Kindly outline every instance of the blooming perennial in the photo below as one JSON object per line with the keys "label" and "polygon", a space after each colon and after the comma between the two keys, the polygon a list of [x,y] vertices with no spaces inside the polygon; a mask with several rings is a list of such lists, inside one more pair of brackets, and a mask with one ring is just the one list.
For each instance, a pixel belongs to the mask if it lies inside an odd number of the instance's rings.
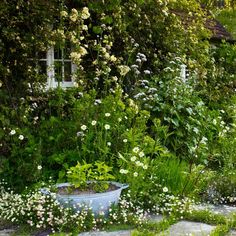
{"label": "blooming perennial", "polygon": [[109,124],[105,124],[104,128],[107,130],[111,129],[110,128],[110,125]]}
{"label": "blooming perennial", "polygon": [[84,132],[87,128],[87,126],[86,125],[82,125],[81,128]]}
{"label": "blooming perennial", "polygon": [[23,135],[19,135],[18,139],[19,137],[19,141],[20,139],[21,141],[25,138],[24,137]]}
{"label": "blooming perennial", "polygon": [[109,211],[107,218],[104,218],[104,211],[101,210],[96,217],[91,211],[90,207],[84,205],[78,206],[82,209],[79,211],[75,211],[71,208],[64,208],[56,199],[56,195],[52,193],[45,195],[38,191],[32,191],[24,195],[17,194],[10,190],[8,192],[1,181],[0,184],[0,219],[8,220],[16,224],[27,224],[32,227],[40,229],[51,228],[52,233],[59,232],[70,229],[77,229],[82,232],[83,231],[97,230],[108,224],[116,224],[129,223],[139,225],[144,222],[146,215],[145,211],[140,208],[135,206],[129,199],[129,193],[121,199],[118,207],[112,208]]}
{"label": "blooming perennial", "polygon": [[15,130],[11,130],[9,134],[12,135],[16,134],[16,131]]}

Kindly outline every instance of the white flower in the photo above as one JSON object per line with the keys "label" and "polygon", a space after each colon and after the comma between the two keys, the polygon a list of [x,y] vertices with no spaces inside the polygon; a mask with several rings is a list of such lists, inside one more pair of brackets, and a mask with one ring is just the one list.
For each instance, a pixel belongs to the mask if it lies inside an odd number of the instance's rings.
{"label": "white flower", "polygon": [[72,61],[80,63],[79,62],[81,61],[81,57],[82,55],[80,53],[76,52],[71,52],[70,55],[70,59],[71,57]]}
{"label": "white flower", "polygon": [[[103,102],[99,99],[96,99],[94,105],[97,105],[102,103]],[[98,80],[99,80],[99,79],[98,78]]]}
{"label": "white flower", "polygon": [[85,6],[82,10],[81,18],[84,19],[84,20],[89,18],[90,16],[89,9],[86,7]]}
{"label": "white flower", "polygon": [[144,73],[148,75],[152,73],[148,70],[144,70]]}
{"label": "white flower", "polygon": [[60,14],[62,17],[67,17],[68,15],[69,14],[65,11],[61,11]]}
{"label": "white flower", "polygon": [[143,169],[147,169],[148,167],[148,165],[143,165]]}
{"label": "white flower", "polygon": [[108,117],[112,114],[109,113],[105,113],[105,116]]}
{"label": "white flower", "polygon": [[92,126],[95,126],[97,122],[98,121],[94,120],[91,122]]}
{"label": "white flower", "polygon": [[117,76],[113,76],[112,79],[114,82],[117,82],[118,80]]}
{"label": "white flower", "polygon": [[163,192],[168,192],[168,188],[166,187],[164,187],[163,190]]}
{"label": "white flower", "polygon": [[131,159],[132,162],[136,161],[137,157],[136,159],[136,156],[132,156]]}
{"label": "white flower", "polygon": [[202,141],[201,139],[200,143],[205,144],[207,143],[208,139],[206,137],[202,137]]}
{"label": "white flower", "polygon": [[136,172],[134,172],[133,176],[136,177],[138,176],[138,173]]}
{"label": "white flower", "polygon": [[140,156],[138,157],[143,157],[145,155],[144,152],[140,152],[138,155]]}
{"label": "white flower", "polygon": [[85,55],[88,53],[86,49],[84,47],[80,46],[79,51],[80,55],[84,56]]}
{"label": "white flower", "polygon": [[120,173],[122,174],[126,174],[130,171],[124,169],[120,169]]}
{"label": "white flower", "polygon": [[73,8],[71,12],[70,19],[72,22],[76,22],[78,17],[78,11],[77,10]]}
{"label": "white flower", "polygon": [[138,153],[139,151],[139,147],[134,147],[133,150],[134,153]]}
{"label": "white flower", "polygon": [[193,133],[194,131],[197,135],[199,132],[198,128],[194,127],[193,129]]}
{"label": "white flower", "polygon": [[105,126],[104,126],[106,130],[109,130],[110,129],[110,125],[109,124],[105,124]]}
{"label": "white flower", "polygon": [[84,133],[82,132],[77,132],[77,137],[83,137],[84,135]]}
{"label": "white flower", "polygon": [[40,166],[39,164],[37,167],[38,170],[41,170],[42,168],[41,164]]}
{"label": "white flower", "polygon": [[138,161],[134,163],[138,166],[144,166],[142,165],[144,164],[139,161]]}
{"label": "white flower", "polygon": [[118,65],[119,72],[120,70],[120,75],[123,76],[125,76],[130,70],[130,68],[129,67],[124,65],[120,65],[119,67]]}
{"label": "white flower", "polygon": [[19,138],[18,136],[19,140],[23,140],[24,138],[24,136],[23,135],[19,135]]}
{"label": "white flower", "polygon": [[9,134],[12,135],[16,134],[16,131],[15,130],[11,130]]}
{"label": "white flower", "polygon": [[110,58],[110,61],[114,62],[118,60],[117,59],[113,54]]}
{"label": "white flower", "polygon": [[123,120],[120,118],[118,118],[118,122],[121,122]]}
{"label": "white flower", "polygon": [[111,142],[107,142],[107,146],[111,146]]}
{"label": "white flower", "polygon": [[84,132],[87,128],[87,126],[86,125],[82,125],[81,128]]}
{"label": "white flower", "polygon": [[87,25],[83,25],[82,28],[83,30],[87,31],[88,30],[88,26]]}
{"label": "white flower", "polygon": [[129,141],[127,139],[123,139],[123,142],[126,143]]}

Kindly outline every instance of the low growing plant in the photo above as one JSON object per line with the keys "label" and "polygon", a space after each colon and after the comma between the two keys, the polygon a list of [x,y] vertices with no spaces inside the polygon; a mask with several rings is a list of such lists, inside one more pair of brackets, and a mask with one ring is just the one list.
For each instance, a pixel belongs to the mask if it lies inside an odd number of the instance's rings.
{"label": "low growing plant", "polygon": [[[84,161],[82,165],[78,162],[76,166],[72,167],[69,168],[67,172],[67,178],[70,183],[76,188],[80,188],[81,190],[85,190],[90,185],[92,185],[92,189],[97,192],[102,192],[106,191],[109,187],[109,183],[107,181],[115,179],[115,178],[110,172],[112,171],[112,167],[107,166],[104,162],[97,161],[93,164],[89,164]],[[91,180],[91,183],[87,182]]]}
{"label": "low growing plant", "polygon": [[0,220],[6,220],[18,225],[27,225],[32,229],[42,230],[45,229],[50,229],[52,233],[59,232],[75,232],[77,233],[85,231],[103,229],[104,227],[108,228],[109,226],[127,224],[135,226],[141,225],[144,221],[147,213],[142,209],[133,205],[124,195],[119,205],[110,209],[108,217],[104,218],[104,212],[100,211],[96,218],[88,207],[84,206],[84,208],[75,212],[73,208],[65,208],[59,204],[59,203],[56,199],[55,194],[45,195],[38,190],[29,191],[24,194],[18,194],[7,188],[1,182],[0,187]]}

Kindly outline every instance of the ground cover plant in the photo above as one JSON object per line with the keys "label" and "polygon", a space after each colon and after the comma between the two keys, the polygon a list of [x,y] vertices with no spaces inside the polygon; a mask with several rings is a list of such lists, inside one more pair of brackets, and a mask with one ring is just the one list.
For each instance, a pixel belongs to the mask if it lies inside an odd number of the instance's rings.
{"label": "ground cover plant", "polygon": [[[71,231],[73,227],[78,232],[103,228],[112,225],[130,224],[135,227],[142,222],[148,213],[160,213],[173,217],[163,227],[191,212],[191,205],[196,201],[236,204],[235,142],[236,138],[235,72],[236,46],[225,42],[220,42],[216,47],[212,47],[209,42],[210,33],[203,27],[207,16],[197,1],[153,1],[88,1],[53,1],[46,3],[42,0],[36,3],[18,0],[14,6],[9,0],[0,3],[1,28],[3,32],[0,36],[1,58],[0,73],[0,127],[0,178],[5,180],[7,185],[1,185],[0,200],[0,219],[9,220],[17,224],[27,224],[33,228],[48,228],[52,231]],[[129,189],[120,201],[120,205],[111,210],[108,220],[102,213],[96,218],[88,208],[76,214],[75,210],[61,207],[54,196],[45,196],[38,190],[45,186],[73,179],[79,184],[83,183],[85,177],[79,174],[77,170],[83,165],[88,167],[90,178],[99,178],[103,175],[94,175],[101,165],[113,168],[101,169],[110,179],[129,184]],[[77,69],[73,74],[74,88],[64,89],[59,85],[63,75],[58,76],[58,89],[46,89],[46,75],[39,66],[42,61],[39,56],[40,52],[59,47],[61,51],[66,52],[67,44],[71,45],[70,58]],[[189,16],[189,25],[184,23],[175,11],[186,12]],[[21,25],[29,21],[34,27],[25,26],[22,31]],[[55,64],[49,71],[54,69],[57,77],[58,64]],[[183,67],[188,68],[188,76],[183,76]],[[91,170],[94,165],[98,167]]]}

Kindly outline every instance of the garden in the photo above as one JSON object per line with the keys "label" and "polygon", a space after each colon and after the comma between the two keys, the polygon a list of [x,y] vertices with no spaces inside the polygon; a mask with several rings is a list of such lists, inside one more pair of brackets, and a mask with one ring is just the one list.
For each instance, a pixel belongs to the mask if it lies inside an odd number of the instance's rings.
{"label": "garden", "polygon": [[[207,204],[236,206],[236,42],[219,41],[211,42],[212,33],[204,26],[209,16],[199,2],[194,0],[145,0],[68,1],[64,0],[13,1],[6,0],[0,3],[1,34],[0,39],[0,190],[0,229],[9,226],[20,226],[15,235],[31,235],[46,230],[52,235],[77,235],[81,232],[109,229],[136,229],[133,235],[156,235],[181,219],[194,219],[218,225],[213,235],[224,235],[232,229],[236,229],[236,215],[229,219],[203,211],[197,211],[192,207],[197,204]],[[116,191],[120,188],[122,192],[119,201],[110,200],[108,209],[101,205],[97,211],[89,203],[83,204],[88,194],[97,195]],[[82,203],[71,203],[71,197],[62,202],[61,196],[75,195],[79,192],[85,193]],[[166,218],[158,224],[152,224],[146,220],[152,214],[161,214]],[[58,183],[70,183],[63,186]]]}

